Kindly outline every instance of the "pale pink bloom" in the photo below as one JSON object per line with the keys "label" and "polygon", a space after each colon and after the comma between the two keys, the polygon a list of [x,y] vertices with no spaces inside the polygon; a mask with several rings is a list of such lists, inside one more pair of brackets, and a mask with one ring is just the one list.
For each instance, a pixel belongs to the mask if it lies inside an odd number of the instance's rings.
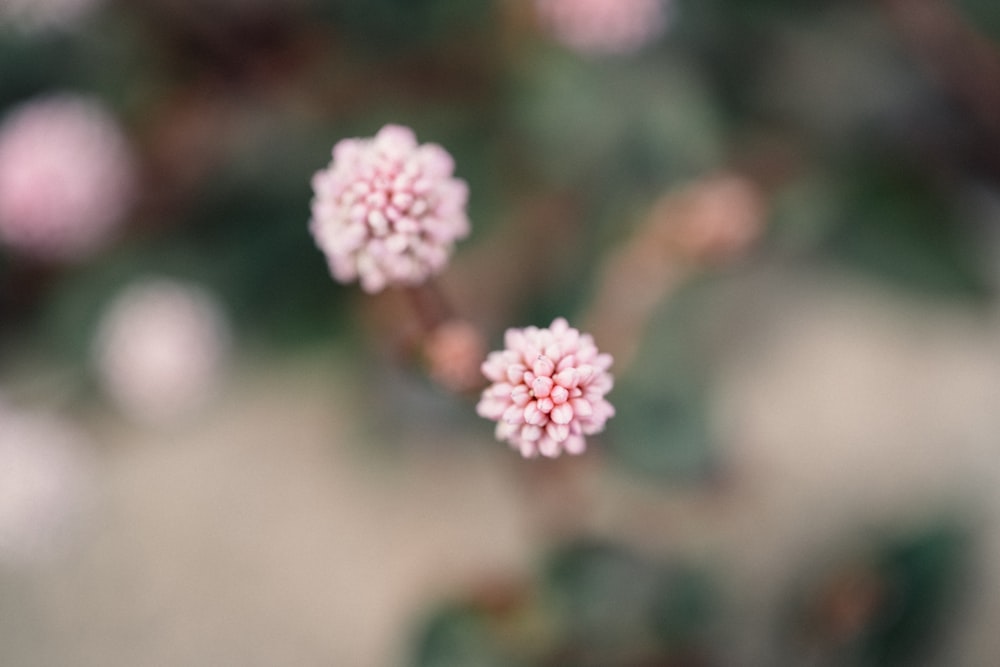
{"label": "pale pink bloom", "polygon": [[540,20],[558,41],[581,53],[597,55],[608,54],[624,54],[636,51],[659,36],[667,25],[667,0],[536,0],[536,8]]}
{"label": "pale pink bloom", "polygon": [[499,440],[506,441],[526,458],[537,456],[557,457],[564,451],[570,454],[581,454],[586,448],[584,436],[602,432],[606,421],[616,413],[613,407],[603,396],[613,387],[613,378],[608,371],[613,361],[610,355],[599,353],[591,336],[570,327],[564,318],[556,318],[549,328],[507,329],[505,336],[505,350],[490,353],[480,369],[492,383],[483,393],[476,409],[480,416],[497,421],[496,435]]}
{"label": "pale pink bloom", "polygon": [[188,416],[207,403],[218,387],[230,347],[230,334],[227,322],[215,300],[202,289],[163,279],[158,279],[131,286],[118,295],[102,318],[94,345],[95,364],[103,387],[123,413],[138,422],[154,425],[166,425]]}
{"label": "pale pink bloom", "polygon": [[90,99],[69,95],[58,95],[23,104],[10,112],[0,127],[0,241],[15,250],[40,259],[62,261],[79,259],[93,252],[106,242],[123,219],[132,200],[134,177],[132,157],[125,138],[114,120],[103,107]]}
{"label": "pale pink bloom", "polygon": [[314,176],[312,183],[314,191],[310,229],[317,244],[326,256],[333,277],[342,283],[358,280],[365,291],[375,293],[390,284],[416,285],[444,269],[457,240],[470,232],[466,211],[468,191],[466,182],[452,177],[454,165],[452,157],[439,144],[418,144],[412,129],[388,124],[372,139],[344,139],[334,146],[332,163]]}
{"label": "pale pink bloom", "polygon": [[480,372],[480,363],[486,352],[486,346],[482,335],[474,325],[460,320],[450,320],[437,327],[428,337],[423,346],[430,376],[448,390],[459,392],[470,390],[482,385],[482,376]]}
{"label": "pale pink bloom", "polygon": [[56,29],[72,29],[104,0],[0,0],[0,24],[8,24],[26,32],[38,32]]}
{"label": "pale pink bloom", "polygon": [[15,409],[0,403],[0,561],[19,563],[46,557],[64,543],[92,497],[94,489],[92,463],[86,438],[69,424],[45,413]]}

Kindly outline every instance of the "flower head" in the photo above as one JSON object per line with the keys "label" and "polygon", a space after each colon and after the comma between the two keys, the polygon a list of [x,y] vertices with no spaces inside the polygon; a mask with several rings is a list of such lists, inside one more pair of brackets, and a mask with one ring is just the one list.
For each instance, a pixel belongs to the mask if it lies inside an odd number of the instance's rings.
{"label": "flower head", "polygon": [[18,251],[44,260],[69,260],[82,258],[103,244],[123,218],[131,201],[133,182],[132,156],[118,125],[100,105],[89,99],[68,95],[58,95],[24,104],[11,112],[0,126],[0,241]]}
{"label": "flower head", "polygon": [[654,39],[664,30],[667,21],[665,0],[536,0],[536,7],[540,19],[560,42],[581,53],[597,55],[606,54],[623,54],[635,51]]}
{"label": "flower head", "polygon": [[411,129],[387,124],[372,139],[344,139],[334,146],[332,163],[313,177],[314,194],[310,229],[317,244],[326,256],[332,275],[340,282],[359,280],[365,292],[377,292],[390,284],[418,285],[445,267],[455,242],[469,233],[466,205],[468,193],[466,182],[452,177],[454,162],[446,150],[435,144],[419,145]]}
{"label": "flower head", "polygon": [[549,328],[508,329],[505,335],[505,350],[490,353],[482,366],[483,373],[492,383],[483,393],[476,409],[480,416],[497,421],[496,436],[520,451],[524,457],[544,456],[557,457],[564,451],[570,454],[581,454],[586,448],[584,436],[601,432],[607,420],[615,414],[614,408],[604,397],[614,384],[609,370],[613,360],[610,355],[599,353],[591,336],[570,327],[564,318],[556,318]]}
{"label": "flower head", "polygon": [[132,285],[117,297],[102,319],[95,343],[95,362],[104,388],[117,405],[131,418],[149,424],[165,424],[188,415],[206,402],[217,385],[229,346],[229,329],[218,305],[208,294],[198,288],[162,279]]}

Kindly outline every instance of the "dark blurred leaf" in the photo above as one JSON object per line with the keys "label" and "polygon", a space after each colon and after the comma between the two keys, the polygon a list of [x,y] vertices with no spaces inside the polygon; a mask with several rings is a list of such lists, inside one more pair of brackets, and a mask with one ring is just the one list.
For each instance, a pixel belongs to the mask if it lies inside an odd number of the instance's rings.
{"label": "dark blurred leaf", "polygon": [[966,19],[977,29],[993,40],[994,47],[1000,48],[1000,4],[991,0],[958,0],[956,3],[963,12]]}
{"label": "dark blurred leaf", "polygon": [[712,340],[704,330],[709,322],[709,295],[714,287],[711,280],[691,282],[661,306],[646,328],[635,362],[624,375],[619,376],[610,398],[616,407],[616,417],[607,424],[608,453],[629,470],[664,479],[685,480],[701,480],[711,474],[714,462],[707,422],[707,383]]}
{"label": "dark blurred leaf", "polygon": [[667,646],[687,646],[705,640],[716,611],[714,584],[706,574],[689,568],[678,567],[667,569],[658,585],[656,599],[652,611],[653,626],[657,634]]}
{"label": "dark blurred leaf", "polygon": [[73,78],[72,74],[79,52],[77,43],[65,36],[41,40],[15,34],[0,32],[0,108],[51,90],[65,88]]}
{"label": "dark blurred leaf", "polygon": [[617,412],[613,426],[609,425],[609,453],[626,468],[645,474],[680,480],[700,479],[710,472],[711,461],[702,404],[697,398],[683,396],[678,389],[672,395],[670,389],[652,393],[627,386],[616,389],[615,397]]}
{"label": "dark blurred leaf", "polygon": [[722,157],[720,121],[704,84],[695,70],[681,61],[652,62],[640,64],[583,62],[571,55],[557,51],[540,51],[528,70],[523,73],[513,113],[533,148],[538,167],[551,182],[559,184],[578,182],[600,184],[609,178],[618,183],[639,180],[659,190],[675,179],[686,178],[717,165]]}
{"label": "dark blurred leaf", "polygon": [[932,182],[906,170],[894,169],[892,165],[871,165],[857,170],[853,179],[854,184],[847,196],[839,226],[831,237],[830,248],[836,256],[878,276],[905,287],[927,293],[967,296],[984,295],[987,290],[987,284],[974,260],[974,255],[966,245],[969,241],[963,233],[962,222],[954,215],[948,200]]}
{"label": "dark blurred leaf", "polygon": [[873,665],[909,665],[928,648],[934,646],[936,639],[951,615],[949,611],[959,585],[963,583],[961,576],[968,554],[969,541],[966,533],[956,526],[945,524],[898,540],[888,545],[878,559],[877,566],[888,586],[888,598],[881,613],[868,633],[865,643],[865,652],[870,658]]}
{"label": "dark blurred leaf", "polygon": [[631,553],[624,548],[608,544],[585,542],[568,547],[554,557],[548,569],[548,581],[567,631],[569,642],[585,651],[613,651],[646,643],[650,640],[649,619],[651,610],[656,601],[657,585],[660,575],[656,565]]}
{"label": "dark blurred leaf", "polygon": [[484,27],[492,13],[492,3],[487,0],[340,0],[336,9],[337,16],[349,30],[352,38],[370,52],[393,53],[410,46],[423,45],[446,37],[449,33],[457,35],[476,27]]}
{"label": "dark blurred leaf", "polygon": [[491,634],[487,621],[480,613],[457,606],[444,609],[434,614],[420,633],[414,653],[413,667],[518,667],[517,663],[502,651]]}
{"label": "dark blurred leaf", "polygon": [[324,258],[315,245],[308,230],[308,194],[269,189],[261,184],[240,182],[214,194],[192,218],[200,249],[211,262],[219,287],[232,305],[238,323],[252,339],[295,342],[329,334],[333,318],[347,288],[335,283],[329,275]]}

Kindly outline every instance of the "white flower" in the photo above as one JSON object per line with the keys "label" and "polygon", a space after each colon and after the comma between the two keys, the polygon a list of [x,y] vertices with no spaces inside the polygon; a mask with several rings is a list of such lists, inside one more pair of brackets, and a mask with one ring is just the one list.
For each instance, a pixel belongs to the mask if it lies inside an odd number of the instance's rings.
{"label": "white flower", "polygon": [[215,301],[202,289],[162,279],[138,284],[128,288],[116,298],[102,319],[94,347],[95,362],[104,389],[124,413],[137,421],[150,424],[165,424],[189,415],[206,403],[217,388],[229,348],[230,336],[228,325]]}
{"label": "white flower", "polygon": [[60,546],[72,532],[74,521],[82,518],[93,494],[93,472],[86,438],[69,424],[43,412],[17,410],[0,403],[0,560],[18,563],[48,556]]}

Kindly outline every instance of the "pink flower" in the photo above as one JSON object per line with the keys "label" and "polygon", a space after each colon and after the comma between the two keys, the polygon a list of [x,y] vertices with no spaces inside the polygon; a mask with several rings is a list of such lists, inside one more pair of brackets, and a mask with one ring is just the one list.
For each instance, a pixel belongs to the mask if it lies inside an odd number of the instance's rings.
{"label": "pink flower", "polygon": [[496,437],[519,450],[526,459],[538,455],[557,457],[564,451],[570,454],[581,454],[586,448],[584,437],[602,431],[607,420],[615,414],[614,408],[604,397],[614,384],[609,370],[613,360],[610,355],[599,353],[591,336],[570,327],[564,318],[556,318],[549,328],[508,329],[505,335],[505,350],[490,353],[481,368],[484,374],[493,384],[484,391],[476,409],[480,416],[497,421]]}
{"label": "pink flower", "polygon": [[10,113],[0,126],[0,241],[18,251],[46,260],[75,260],[90,254],[106,242],[123,218],[131,201],[133,182],[133,162],[126,141],[114,120],[94,101],[70,95],[60,95],[24,104]]}
{"label": "pink flower", "polygon": [[452,178],[453,160],[443,148],[435,144],[419,145],[411,129],[387,124],[373,139],[344,139],[334,146],[332,163],[313,177],[314,194],[310,229],[317,244],[326,256],[333,277],[342,283],[358,279],[364,291],[375,293],[390,284],[416,285],[446,267],[455,242],[470,233],[466,211],[468,191],[465,181]]}
{"label": "pink flower", "polygon": [[634,52],[661,34],[667,23],[665,0],[535,0],[539,18],[560,42],[577,51],[589,54],[622,54]]}

